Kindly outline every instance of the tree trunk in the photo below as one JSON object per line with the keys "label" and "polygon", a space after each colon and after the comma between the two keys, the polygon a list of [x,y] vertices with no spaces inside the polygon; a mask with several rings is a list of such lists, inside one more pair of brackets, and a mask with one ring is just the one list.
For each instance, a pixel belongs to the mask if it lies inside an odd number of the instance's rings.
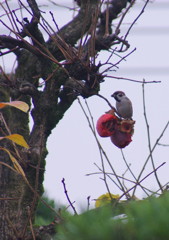
{"label": "tree trunk", "polygon": [[[23,231],[23,227],[27,226],[27,221],[28,211],[27,206],[29,206],[32,200],[33,195],[28,188],[27,184],[25,184],[23,177],[19,174],[10,169],[9,166],[14,167],[8,155],[4,150],[0,150],[0,205],[0,238],[5,240],[8,239],[17,239],[16,236],[19,237],[19,233]],[[10,133],[19,133],[26,137],[28,137],[29,132],[28,127],[28,114],[20,112],[18,109],[14,110],[9,107],[1,110],[1,136],[6,135],[10,135]],[[14,147],[9,140],[2,140],[1,143],[1,147],[5,148],[10,151],[14,155],[16,155],[15,147],[18,151],[18,156],[14,156],[17,158],[20,154],[20,159],[18,159],[21,165],[26,166],[24,157],[22,156],[26,153],[22,153],[22,149],[16,146]],[[0,87],[0,91],[1,101],[8,102],[10,97],[9,93],[9,89]],[[9,165],[3,165],[7,163]]]}

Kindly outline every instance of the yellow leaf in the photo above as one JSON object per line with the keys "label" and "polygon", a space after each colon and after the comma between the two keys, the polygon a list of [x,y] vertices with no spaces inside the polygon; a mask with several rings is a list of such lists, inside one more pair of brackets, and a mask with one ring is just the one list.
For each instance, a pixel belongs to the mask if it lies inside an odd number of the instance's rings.
{"label": "yellow leaf", "polygon": [[17,172],[23,176],[25,178],[26,178],[25,174],[22,168],[18,162],[15,158],[10,152],[8,149],[0,147],[0,150],[2,150],[8,153],[9,156],[11,160],[12,161],[15,168]]}
{"label": "yellow leaf", "polygon": [[97,198],[95,203],[95,207],[101,207],[108,204],[112,203],[112,202],[117,200],[120,196],[119,194],[111,194],[107,193],[105,194],[104,194]]}
{"label": "yellow leaf", "polygon": [[13,101],[9,102],[0,102],[0,108],[3,108],[7,106],[11,106],[19,109],[24,112],[28,112],[29,108],[28,104],[22,101]]}
{"label": "yellow leaf", "polygon": [[7,136],[1,137],[0,136],[0,140],[7,139],[9,139],[19,145],[28,149],[29,147],[22,135],[16,134],[12,134]]}

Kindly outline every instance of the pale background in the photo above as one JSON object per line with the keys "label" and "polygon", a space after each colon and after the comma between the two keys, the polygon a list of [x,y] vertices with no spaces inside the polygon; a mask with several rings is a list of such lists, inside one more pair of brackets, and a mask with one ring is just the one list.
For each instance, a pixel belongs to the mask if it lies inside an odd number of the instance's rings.
{"label": "pale background", "polygon": [[[87,208],[87,197],[90,196],[92,207],[94,204],[94,199],[107,192],[104,182],[100,179],[101,175],[84,176],[89,173],[99,172],[97,168],[94,164],[95,163],[101,167],[101,161],[99,151],[95,140],[88,126],[88,123],[77,101],[73,105],[66,113],[63,119],[52,133],[48,142],[48,149],[49,153],[46,160],[46,169],[44,185],[47,194],[61,204],[69,205],[68,204],[61,181],[64,177],[71,202],[75,201],[75,206],[78,210]],[[120,63],[119,68],[116,72],[110,72],[109,75],[134,79],[141,81],[144,79],[147,81],[161,81],[161,83],[149,84],[145,85],[147,115],[149,119],[152,147],[169,119],[169,63],[168,59],[169,51],[169,27],[168,14],[169,4],[168,0],[163,1],[157,0],[149,3],[145,11],[131,31],[128,37],[128,41],[131,46],[130,50],[137,48],[137,50],[124,61]],[[108,78],[101,86],[100,94],[107,98],[113,105],[114,101],[110,96],[115,90],[123,90],[133,103],[134,113],[133,119],[136,120],[135,131],[132,143],[123,150],[127,161],[131,164],[131,168],[137,177],[149,153],[147,139],[146,127],[143,114],[142,93],[142,84],[123,80]],[[121,151],[111,143],[110,138],[102,138],[98,137],[117,173],[121,175],[125,172],[126,168],[122,158]],[[53,24],[49,11],[53,12],[59,27],[61,27],[71,19],[73,12],[62,7],[55,7],[49,2],[44,0],[37,3],[46,4],[42,8],[45,12],[44,17]],[[169,147],[157,146],[153,154],[156,166],[160,165],[163,161],[167,163],[157,172],[163,185],[169,181]],[[93,97],[87,100],[95,122],[109,107],[103,99],[97,97]],[[121,35],[124,35],[127,30],[129,25],[135,19],[142,9],[144,2],[140,0],[133,8],[124,20]],[[6,71],[11,71],[14,57],[8,56],[0,59],[0,64],[5,67]],[[142,184],[153,190],[158,190],[154,175],[152,175]],[[162,143],[169,144],[169,130],[168,128],[160,142]],[[116,194],[121,193],[112,182],[109,182],[109,186],[112,193]],[[54,1],[69,7],[73,6],[72,1]],[[144,176],[152,170],[151,162],[149,162],[143,175]],[[107,53],[103,51],[100,56],[101,61],[107,60]],[[146,196],[139,188],[136,194],[139,198]],[[113,57],[111,62],[116,63],[120,59],[117,57]],[[2,25],[0,25],[0,30],[1,34],[6,34]],[[128,172],[125,176],[133,180]],[[13,9],[17,6],[13,3]],[[106,168],[108,172],[111,169]],[[132,185],[125,184],[129,187]],[[84,103],[83,99],[80,100]]]}

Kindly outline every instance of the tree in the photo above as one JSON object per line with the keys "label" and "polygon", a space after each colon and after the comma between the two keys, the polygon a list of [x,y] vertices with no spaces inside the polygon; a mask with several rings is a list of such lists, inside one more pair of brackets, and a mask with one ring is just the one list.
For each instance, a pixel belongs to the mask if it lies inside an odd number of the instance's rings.
{"label": "tree", "polygon": [[[10,22],[9,26],[2,18],[1,22],[6,28],[10,34],[6,35],[0,35],[0,40],[1,56],[14,53],[17,60],[17,66],[13,74],[8,74],[1,68],[0,102],[7,102],[10,100],[18,100],[26,102],[30,107],[30,112],[33,119],[33,127],[31,132],[29,128],[29,115],[18,110],[10,108],[6,108],[2,110],[1,121],[1,135],[4,136],[14,133],[21,134],[26,140],[30,147],[28,150],[11,144],[6,140],[2,141],[2,146],[11,151],[17,159],[25,174],[28,181],[27,183],[22,175],[10,170],[11,162],[7,153],[1,151],[1,162],[9,165],[1,164],[0,185],[0,194],[1,198],[0,205],[0,239],[32,239],[29,229],[32,225],[38,201],[43,192],[43,179],[45,167],[45,158],[47,154],[46,144],[48,138],[52,131],[63,117],[65,112],[69,109],[78,96],[88,98],[98,94],[100,89],[100,85],[104,80],[107,71],[113,69],[114,65],[110,60],[113,54],[126,52],[130,46],[126,39],[133,24],[132,23],[125,37],[120,37],[120,27],[125,16],[134,4],[135,0],[114,0],[110,1],[88,0],[77,0],[75,1],[78,12],[73,19],[59,30],[52,11],[51,16],[54,26],[50,26],[40,10],[37,0],[27,0],[28,7],[23,1],[19,1],[17,9],[12,9],[10,2],[6,1],[1,5]],[[101,50],[110,51],[110,56],[105,63],[97,62],[97,56]],[[25,17],[19,14],[18,10],[24,10],[30,17]],[[121,15],[117,25],[113,26],[112,23]],[[49,38],[46,42],[43,33],[48,33]],[[106,70],[101,73],[100,68],[106,64]],[[146,1],[144,8],[148,2]],[[116,48],[112,49],[116,44]],[[43,89],[39,88],[43,85]]]}

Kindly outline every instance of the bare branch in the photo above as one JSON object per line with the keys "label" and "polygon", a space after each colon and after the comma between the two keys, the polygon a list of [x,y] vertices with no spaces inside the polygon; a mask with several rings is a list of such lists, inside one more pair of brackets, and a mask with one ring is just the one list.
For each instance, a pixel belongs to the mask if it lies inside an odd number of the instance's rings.
{"label": "bare branch", "polygon": [[77,212],[70,199],[66,188],[65,180],[63,177],[62,182],[64,189],[65,194],[68,201],[70,205],[73,210],[75,215],[77,215]]}
{"label": "bare branch", "polygon": [[[147,5],[150,1],[151,0],[146,0],[146,1],[140,13],[130,26],[128,30],[127,31],[127,32],[124,37],[124,41],[126,39],[129,34],[129,33],[134,25],[140,17],[144,12]],[[123,46],[122,44],[121,49],[122,51]]]}
{"label": "bare branch", "polygon": [[[151,160],[153,168],[155,170],[155,166],[153,157],[152,152],[151,144],[150,135],[149,123],[148,122],[146,111],[145,95],[144,83],[144,81],[142,85],[143,93],[143,103],[144,115],[146,124],[147,132],[148,144],[150,155]],[[162,193],[163,191],[161,184],[157,175],[156,170],[155,172],[154,170],[155,177],[157,182],[161,190]]]}
{"label": "bare branch", "polygon": [[[141,184],[141,182],[142,182],[152,174],[155,172],[165,164],[167,163],[165,162],[164,162],[161,164],[156,168],[148,174],[142,179],[139,181],[137,181],[136,185],[135,185],[129,189],[120,196],[119,200],[124,196],[130,192],[131,190],[136,189],[137,186]],[[134,197],[134,194],[133,195]]]}

